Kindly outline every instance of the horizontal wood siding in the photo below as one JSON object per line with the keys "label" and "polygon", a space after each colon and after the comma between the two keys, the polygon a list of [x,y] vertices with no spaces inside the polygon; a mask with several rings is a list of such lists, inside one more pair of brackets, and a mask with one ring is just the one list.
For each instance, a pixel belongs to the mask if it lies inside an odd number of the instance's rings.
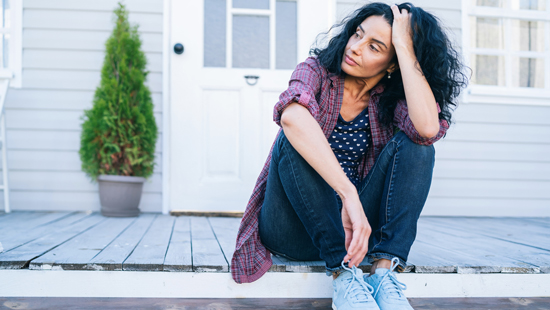
{"label": "horizontal wood siding", "polygon": [[438,215],[477,215],[500,216],[550,216],[550,155],[550,122],[550,106],[465,103],[461,103],[454,114],[455,122],[449,130],[447,137],[435,144],[436,152],[436,161],[432,187],[423,214]]}
{"label": "horizontal wood siding", "polygon": [[[7,155],[9,167],[10,207],[14,210],[99,210],[98,186],[89,179],[82,170],[79,156],[80,138],[83,111],[92,107],[94,93],[100,82],[100,72],[105,54],[105,43],[113,28],[114,10],[117,6],[117,0],[76,1],[70,0],[24,0],[23,5],[23,71],[22,88],[9,90],[6,99]],[[162,192],[161,162],[162,138],[162,69],[163,1],[126,0],[130,24],[139,24],[138,30],[148,62],[147,68],[149,72],[146,84],[151,90],[155,116],[159,133],[155,153],[155,172],[144,185],[140,208],[143,212],[161,212]],[[3,209],[3,199],[0,199],[0,209]]]}
{"label": "horizontal wood siding", "polygon": [[[453,115],[454,121],[445,138],[435,144],[436,152],[436,160],[434,174],[430,193],[422,215],[457,215],[474,216],[478,215],[499,216],[550,216],[550,137],[550,106],[518,105],[470,102],[460,103]],[[448,34],[459,49],[461,45],[461,1],[412,0],[410,2],[437,16],[448,30]],[[337,0],[337,21],[369,1]],[[395,2],[385,0],[389,5]]]}

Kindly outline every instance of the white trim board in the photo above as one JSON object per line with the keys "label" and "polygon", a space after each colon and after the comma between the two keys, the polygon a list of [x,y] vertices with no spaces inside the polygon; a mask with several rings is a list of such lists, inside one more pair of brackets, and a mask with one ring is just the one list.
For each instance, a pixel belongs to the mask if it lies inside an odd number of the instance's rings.
{"label": "white trim board", "polygon": [[[233,281],[229,273],[202,273],[134,271],[66,271],[44,270],[0,270],[0,297],[116,297],[135,298],[139,297],[150,298],[332,298],[332,280],[323,273],[268,273],[254,283],[238,284]],[[423,274],[408,273],[397,275],[398,280],[408,285],[405,294],[409,297],[550,297],[550,274]]]}
{"label": "white trim board", "polygon": [[162,85],[163,83],[162,100],[162,116],[163,120],[162,137],[162,214],[169,214],[171,209],[169,197],[170,197],[170,139],[170,87],[170,59],[172,44],[170,37],[171,26],[170,22],[171,2],[170,0],[163,0],[163,53],[162,51],[163,66]]}

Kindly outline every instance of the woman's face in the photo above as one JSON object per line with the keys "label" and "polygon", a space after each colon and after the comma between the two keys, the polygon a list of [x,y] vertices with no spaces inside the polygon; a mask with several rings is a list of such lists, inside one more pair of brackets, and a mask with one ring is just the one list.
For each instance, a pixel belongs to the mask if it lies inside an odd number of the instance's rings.
{"label": "woman's face", "polygon": [[343,60],[341,66],[345,73],[352,76],[365,79],[377,77],[381,78],[390,71],[391,72],[394,66],[390,62],[393,58],[395,54],[395,50],[391,40],[392,36],[392,29],[383,16],[371,16],[366,19],[356,28],[356,32],[349,39],[345,49]]}

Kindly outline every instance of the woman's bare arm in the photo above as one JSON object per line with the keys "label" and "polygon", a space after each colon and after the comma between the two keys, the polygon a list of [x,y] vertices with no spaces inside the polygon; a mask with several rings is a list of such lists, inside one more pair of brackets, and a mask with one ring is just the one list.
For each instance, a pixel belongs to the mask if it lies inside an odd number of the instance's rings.
{"label": "woman's bare arm", "polygon": [[300,154],[323,178],[342,198],[357,190],[345,174],[341,167],[319,125],[307,109],[298,103],[291,103],[283,112],[281,118],[281,125],[286,136],[292,145]]}
{"label": "woman's bare arm", "polygon": [[409,116],[414,126],[420,135],[425,138],[430,138],[436,136],[440,129],[439,125],[438,112],[435,97],[426,79],[418,65],[417,59],[414,52],[413,43],[411,35],[410,22],[411,15],[404,8],[401,13],[396,5],[392,5],[394,20],[392,31],[392,42],[396,51],[402,76],[406,100],[408,108]]}
{"label": "woman's bare arm", "polygon": [[344,260],[347,261],[351,259],[349,266],[358,266],[368,251],[368,240],[371,232],[371,228],[367,220],[356,189],[343,171],[319,125],[307,109],[298,103],[291,103],[283,112],[281,118],[281,125],[286,137],[295,149],[339,195],[343,203],[342,219],[346,237],[345,245],[348,252]]}

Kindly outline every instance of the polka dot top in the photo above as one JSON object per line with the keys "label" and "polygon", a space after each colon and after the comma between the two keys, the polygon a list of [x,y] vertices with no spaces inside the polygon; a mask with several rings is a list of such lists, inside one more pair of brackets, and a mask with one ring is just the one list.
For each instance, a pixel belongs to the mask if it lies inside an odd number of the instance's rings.
{"label": "polka dot top", "polygon": [[328,141],[342,168],[352,183],[357,186],[359,183],[359,177],[357,169],[361,158],[365,153],[371,141],[371,136],[369,122],[368,108],[365,108],[354,120],[347,122],[339,114],[336,126],[328,139]]}

